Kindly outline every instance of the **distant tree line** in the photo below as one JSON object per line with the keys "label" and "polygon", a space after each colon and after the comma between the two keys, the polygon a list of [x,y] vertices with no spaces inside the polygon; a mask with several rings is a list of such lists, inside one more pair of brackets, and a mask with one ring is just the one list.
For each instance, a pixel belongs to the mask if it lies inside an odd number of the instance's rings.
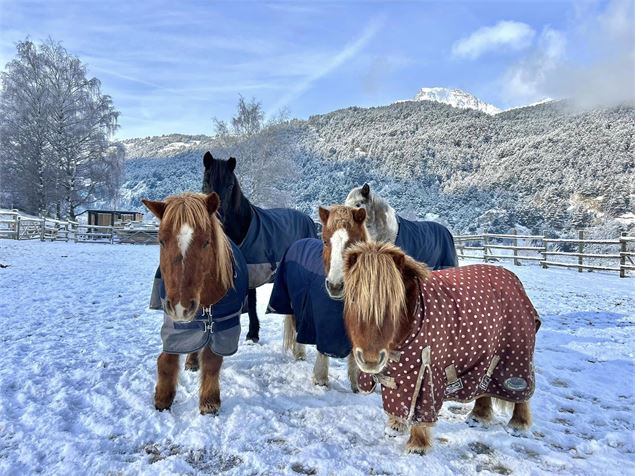
{"label": "distant tree line", "polygon": [[125,150],[123,145],[111,142],[111,138],[117,127],[118,114],[109,95],[102,94],[100,80],[88,77],[86,66],[58,43],[50,39],[37,45],[28,39],[17,44],[17,54],[0,75],[2,87],[0,94],[0,206],[16,207],[31,213],[75,219],[78,207],[86,206],[98,200],[111,199],[118,193],[121,182]]}

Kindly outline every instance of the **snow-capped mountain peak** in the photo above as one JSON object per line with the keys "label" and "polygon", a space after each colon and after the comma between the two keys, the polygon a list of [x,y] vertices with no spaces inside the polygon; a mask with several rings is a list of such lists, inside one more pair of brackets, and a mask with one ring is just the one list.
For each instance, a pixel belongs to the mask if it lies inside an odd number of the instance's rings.
{"label": "snow-capped mountain peak", "polygon": [[444,103],[457,108],[478,110],[492,115],[501,112],[500,109],[479,99],[471,94],[459,89],[453,89],[436,87],[430,88],[422,88],[413,99],[416,101],[429,100]]}

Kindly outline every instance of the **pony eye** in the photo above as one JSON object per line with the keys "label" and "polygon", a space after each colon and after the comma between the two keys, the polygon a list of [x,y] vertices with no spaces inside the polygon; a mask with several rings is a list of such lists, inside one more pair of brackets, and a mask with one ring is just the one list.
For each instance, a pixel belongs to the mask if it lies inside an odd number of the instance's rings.
{"label": "pony eye", "polygon": [[208,240],[204,243],[203,248],[207,248],[210,242],[209,240]]}
{"label": "pony eye", "polygon": [[361,202],[357,202],[356,205],[356,207],[360,208],[362,205],[362,203]]}
{"label": "pony eye", "polygon": [[165,241],[163,240],[159,240],[160,246],[163,247],[165,246]]}

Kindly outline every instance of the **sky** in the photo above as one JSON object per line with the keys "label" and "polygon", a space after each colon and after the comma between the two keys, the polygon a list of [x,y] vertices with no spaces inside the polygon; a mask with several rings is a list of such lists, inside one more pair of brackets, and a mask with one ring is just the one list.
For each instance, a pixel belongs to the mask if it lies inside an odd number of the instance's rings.
{"label": "sky", "polygon": [[269,117],[284,109],[292,117],[303,118],[350,106],[377,106],[413,97],[421,87],[458,87],[502,109],[553,98],[574,96],[591,103],[632,102],[634,94],[635,22],[633,0],[408,2],[322,2],[158,1],[0,0],[0,68],[14,57],[16,41],[54,39],[87,64],[90,75],[101,79],[103,93],[111,95],[120,115],[117,139],[175,133],[212,134],[214,117],[226,120],[234,113],[239,95],[260,100]]}

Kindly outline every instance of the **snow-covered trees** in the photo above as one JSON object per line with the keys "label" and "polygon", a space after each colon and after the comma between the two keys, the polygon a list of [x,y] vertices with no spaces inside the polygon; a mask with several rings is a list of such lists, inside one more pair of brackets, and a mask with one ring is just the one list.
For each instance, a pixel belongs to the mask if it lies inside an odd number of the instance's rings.
{"label": "snow-covered trees", "polygon": [[1,77],[2,87],[0,94],[0,158],[2,187],[4,194],[0,198],[7,204],[19,207],[33,213],[53,214],[74,219],[77,207],[105,198],[111,198],[120,181],[124,148],[111,144],[110,139],[116,128],[118,115],[110,97],[101,93],[99,79],[87,77],[86,67],[59,44],[51,40],[39,45],[27,40],[17,44],[17,55],[7,66]]}

